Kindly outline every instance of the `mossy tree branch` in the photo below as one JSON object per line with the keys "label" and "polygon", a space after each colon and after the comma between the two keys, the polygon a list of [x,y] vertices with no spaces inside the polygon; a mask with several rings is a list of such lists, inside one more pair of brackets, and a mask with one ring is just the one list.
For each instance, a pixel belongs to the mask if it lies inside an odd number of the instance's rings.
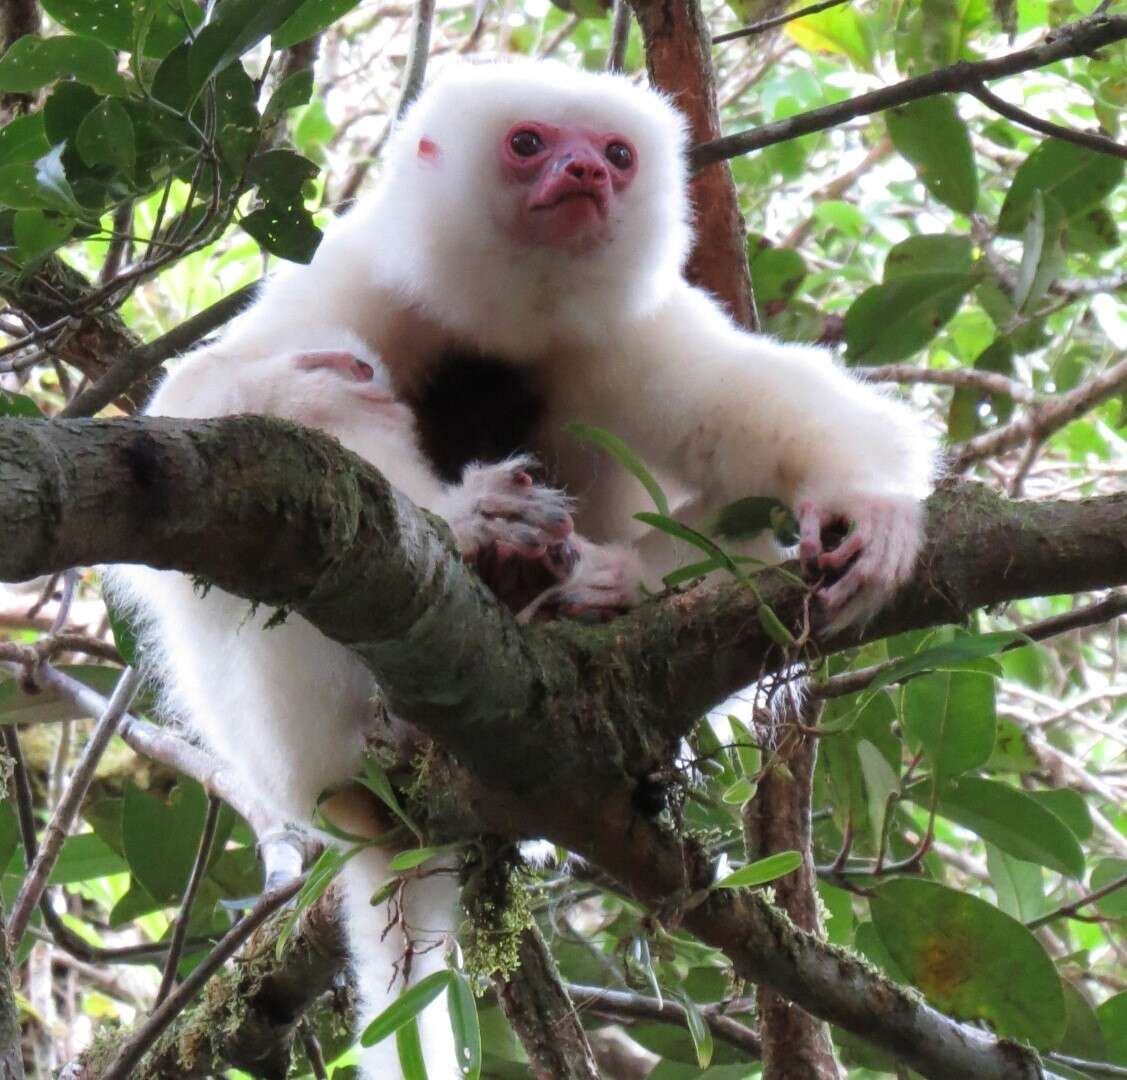
{"label": "mossy tree branch", "polygon": [[[357,652],[375,673],[392,709],[446,745],[465,774],[451,800],[467,807],[481,825],[505,836],[546,835],[600,866],[659,915],[727,952],[740,975],[772,987],[810,1012],[874,1041],[926,1076],[1033,1077],[1041,1074],[1034,1054],[942,1016],[853,957],[805,934],[754,894],[709,893],[712,869],[707,853],[637,812],[633,798],[639,780],[669,760],[681,736],[704,710],[784,659],[759,624],[756,596],[741,586],[692,591],[652,603],[606,627],[519,627],[455,556],[445,529],[391,489],[379,474],[325,436],[266,418],[235,417],[220,420],[10,421],[0,422],[0,519],[5,522],[0,579],[11,580],[97,562],[134,561],[189,572],[248,599],[293,610]],[[917,579],[861,634],[819,640],[823,653],[900,630],[950,621],[978,606],[1022,597],[1111,586],[1127,581],[1127,494],[1070,503],[1011,503],[973,485],[957,485],[934,496],[929,505],[929,540]],[[780,574],[763,574],[758,593],[786,623],[798,627],[808,596]]]}

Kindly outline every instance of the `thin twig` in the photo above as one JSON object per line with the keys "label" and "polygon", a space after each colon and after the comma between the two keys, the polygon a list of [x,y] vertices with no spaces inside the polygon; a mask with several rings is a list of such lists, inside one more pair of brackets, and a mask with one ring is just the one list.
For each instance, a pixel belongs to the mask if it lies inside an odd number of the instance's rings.
{"label": "thin twig", "polygon": [[[1022,635],[1034,641],[1042,641],[1066,632],[1107,622],[1127,613],[1127,592],[1116,592],[1100,601],[1061,615],[1051,617],[1021,629]],[[821,698],[833,698],[863,691],[877,678],[901,661],[892,660],[832,677],[820,685],[810,686],[810,693]],[[1025,638],[1013,642],[1000,650],[1004,652],[1027,645]]]}
{"label": "thin twig", "polygon": [[[101,757],[142,682],[141,672],[129,666],[123,672],[79,759],[66,790],[54,811],[35,859],[26,876],[12,908],[8,926],[8,938],[13,947],[17,947],[33,910],[39,902],[64,841],[77,815]],[[45,668],[41,676],[45,685],[50,685],[50,668]]]}
{"label": "thin twig", "polygon": [[852,369],[859,377],[869,382],[916,383],[951,386],[970,389],[986,393],[1003,395],[1023,404],[1033,404],[1043,399],[1032,389],[1020,381],[998,373],[971,369],[943,369],[923,368],[908,364],[891,364],[873,367],[859,367]]}
{"label": "thin twig", "polygon": [[1127,146],[1098,133],[1080,131],[1042,119],[1008,102],[989,91],[982,83],[965,87],[966,91],[994,111],[1016,123],[1056,139],[1067,141],[1094,151],[1127,160]]}
{"label": "thin twig", "polygon": [[1089,905],[1127,886],[1127,874],[1123,874],[1104,885],[1090,892],[1074,902],[1063,905],[1048,913],[1027,922],[1026,926],[1032,930],[1061,918],[1067,918],[1077,915],[1080,909]]}
{"label": "thin twig", "polygon": [[1127,37],[1127,16],[1092,16],[1057,29],[1038,45],[992,59],[975,62],[962,62],[885,87],[754,129],[725,136],[696,146],[689,152],[692,170],[698,171],[709,165],[805,135],[838,126],[844,122],[938,94],[964,91],[983,82],[1043,67],[1062,59],[1089,54],[1098,49]]}
{"label": "thin twig", "polygon": [[614,0],[613,17],[611,31],[611,41],[606,63],[606,68],[609,72],[620,73],[625,70],[625,61],[632,23],[630,6],[627,0]]}
{"label": "thin twig", "polygon": [[173,988],[187,933],[192,907],[206,871],[214,842],[222,801],[212,794],[208,799],[207,810],[196,856],[182,900],[180,911],[176,919],[171,938],[160,985],[156,997],[156,1004],[161,1003]]}
{"label": "thin twig", "polygon": [[793,21],[851,2],[851,0],[822,0],[806,7],[761,20],[747,26],[712,37],[712,44],[717,45],[734,40],[757,35]]}
{"label": "thin twig", "polygon": [[263,894],[246,916],[227,932],[212,951],[166,999],[157,1006],[147,1019],[120,1047],[116,1055],[101,1075],[100,1080],[127,1080],[144,1055],[170,1023],[196,995],[210,978],[274,912],[278,910],[297,894],[304,882],[303,877],[277,890]]}
{"label": "thin twig", "polygon": [[1045,1054],[1045,1059],[1058,1064],[1074,1069],[1083,1074],[1096,1077],[1127,1078],[1127,1068],[1107,1063],[1078,1058],[1054,1051]]}
{"label": "thin twig", "polygon": [[304,1018],[299,1026],[299,1037],[313,1076],[317,1080],[327,1080],[327,1072],[326,1065],[320,1044],[312,1025],[307,1018]]}
{"label": "thin twig", "polygon": [[1012,422],[966,441],[956,448],[950,466],[951,473],[963,472],[979,459],[996,456],[1032,440],[1044,440],[1108,398],[1127,388],[1127,353],[1099,375],[1083,383],[1066,393],[1046,400]]}
{"label": "thin twig", "polygon": [[410,29],[407,60],[403,85],[396,111],[397,118],[402,118],[409,107],[417,98],[423,87],[430,50],[430,41],[435,11],[435,0],[415,0]]}
{"label": "thin twig", "polygon": [[[687,1025],[687,1014],[683,1005],[670,999],[658,999],[632,992],[571,983],[564,985],[569,996],[581,1012],[588,1010],[613,1019],[649,1020],[683,1027]],[[702,1006],[699,1011],[715,1037],[741,1050],[751,1058],[758,1059],[761,1055],[761,1042],[756,1030],[726,1016],[715,1006]]]}

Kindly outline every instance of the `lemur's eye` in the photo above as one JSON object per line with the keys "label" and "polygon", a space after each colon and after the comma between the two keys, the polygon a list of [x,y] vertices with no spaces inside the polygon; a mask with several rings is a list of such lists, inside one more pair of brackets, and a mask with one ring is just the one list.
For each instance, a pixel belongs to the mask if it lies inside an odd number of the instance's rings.
{"label": "lemur's eye", "polygon": [[510,147],[515,154],[520,157],[533,157],[545,147],[538,133],[530,129],[523,129],[514,133],[510,138]]}
{"label": "lemur's eye", "polygon": [[627,145],[621,142],[616,141],[609,144],[604,153],[609,162],[618,169],[623,171],[629,168],[633,161],[633,153]]}

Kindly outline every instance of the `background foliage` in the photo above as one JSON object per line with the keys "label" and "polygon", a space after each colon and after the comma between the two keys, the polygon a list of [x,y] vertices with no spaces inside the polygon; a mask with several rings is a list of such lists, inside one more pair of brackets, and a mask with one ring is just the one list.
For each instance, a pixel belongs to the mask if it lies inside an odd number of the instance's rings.
{"label": "background foliage", "polygon": [[[398,100],[411,9],[400,4],[350,0],[219,0],[205,11],[192,0],[42,0],[42,31],[12,40],[0,63],[0,289],[10,304],[0,315],[0,414],[56,414],[98,369],[77,359],[89,319],[110,320],[119,352],[154,339],[263,274],[277,259],[308,260],[329,217],[378,174],[380,144]],[[1117,623],[1073,631],[1037,645],[984,635],[1068,612],[1087,598],[1049,596],[974,617],[971,625],[906,635],[829,659],[820,678],[898,659],[881,683],[827,702],[815,783],[813,845],[830,940],[857,950],[897,981],[916,985],[936,1007],[1049,1051],[1060,1075],[1114,1075],[1089,1063],[1127,1066],[1127,686]],[[965,95],[932,97],[774,145],[731,162],[748,226],[748,259],[764,326],[783,338],[827,343],[912,396],[926,422],[958,445],[1017,419],[1046,399],[1086,386],[1127,350],[1127,198],[1123,159],[1026,130]],[[74,941],[47,933],[38,914],[18,948],[25,1054],[33,1075],[47,1075],[117,1023],[131,1025],[150,1009],[173,922],[197,857],[209,802],[199,786],[112,743],[50,877],[50,905]],[[719,1011],[752,1025],[752,990],[735,982],[722,955],[658,926],[628,901],[555,869],[528,873],[531,905],[589,1027],[607,1076],[745,1078],[759,1071],[738,1041],[714,1036]],[[916,74],[1018,48],[1093,10],[1084,0],[857,0],[715,48],[722,116],[726,131],[777,121]],[[0,596],[0,718],[11,754],[16,724],[40,823],[64,791],[88,733],[89,710],[50,690],[27,692],[19,648],[84,635],[51,653],[61,670],[107,694],[130,643],[97,602],[97,574],[85,572],[73,597],[66,581],[38,582]],[[684,788],[672,811],[713,842],[723,886],[769,882],[792,864],[745,865],[741,811],[766,770],[787,767],[777,731],[745,701],[732,701],[698,729],[686,752]],[[1123,489],[1127,398],[1117,384],[1078,419],[969,462],[985,482],[1027,497],[1077,497]],[[595,0],[506,0],[501,5],[439,4],[431,54],[549,54],[588,68],[606,64],[612,20]],[[1127,43],[1009,79],[996,88],[1008,101],[1074,129],[1117,137],[1127,101]],[[224,807],[191,909],[180,973],[188,972],[262,886],[251,830]],[[348,1074],[347,994],[331,992],[313,1014],[290,1075],[311,1075],[318,1038],[334,1077]],[[522,1049],[488,995],[479,1001],[485,1076],[526,1077]],[[13,789],[0,807],[4,907],[9,910],[27,867]],[[682,1003],[676,1017],[641,1019],[594,997],[596,986]],[[897,1066],[855,1038],[835,1033],[835,1045],[854,1076],[895,1074]],[[778,7],[737,0],[707,9],[716,34],[778,12]],[[625,55],[629,72],[643,64],[636,30]]]}

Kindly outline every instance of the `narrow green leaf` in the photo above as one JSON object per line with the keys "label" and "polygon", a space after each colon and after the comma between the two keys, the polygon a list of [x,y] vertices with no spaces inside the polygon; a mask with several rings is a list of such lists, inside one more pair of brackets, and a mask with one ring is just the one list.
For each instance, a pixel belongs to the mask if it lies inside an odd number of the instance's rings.
{"label": "narrow green leaf", "polygon": [[403,1080],[428,1080],[417,1019],[413,1017],[396,1029],[395,1033],[399,1062]]}
{"label": "narrow green leaf", "polygon": [[361,1046],[369,1047],[377,1044],[415,1018],[433,1001],[448,988],[453,978],[453,973],[447,969],[430,974],[412,987],[403,991],[396,1000],[381,1013],[365,1028],[360,1037]]}
{"label": "narrow green leaf", "polygon": [[738,717],[729,714],[727,718],[731,729],[736,759],[743,775],[753,778],[757,776],[762,765],[762,752],[750,730]]}
{"label": "narrow green leaf", "polygon": [[402,807],[386,774],[370,754],[364,758],[364,773],[357,778],[358,782],[373,792],[411,831],[422,845],[424,841],[424,834]]}
{"label": "narrow green leaf", "polygon": [[346,850],[336,847],[328,847],[324,850],[308,873],[306,880],[294,901],[293,907],[278,937],[275,950],[276,957],[280,959],[291,936],[302,914],[317,902],[351,859],[365,848],[362,844]]}
{"label": "narrow green leaf", "polygon": [[904,658],[891,666],[874,679],[865,692],[870,693],[927,671],[946,670],[959,670],[984,658],[997,654],[1017,642],[1030,640],[1019,631],[1000,631],[992,633],[960,636],[952,641],[924,649]]}
{"label": "narrow green leaf", "polygon": [[666,518],[671,516],[668,500],[661,486],[634,452],[622,439],[605,429],[580,423],[568,423],[563,429],[574,438],[598,447],[607,453],[619,464],[638,479],[650,496],[659,514]]}
{"label": "narrow green leaf", "polygon": [[741,777],[722,792],[721,798],[724,803],[731,805],[742,805],[754,796],[757,790],[757,784],[747,777]]}
{"label": "narrow green leaf", "polygon": [[447,992],[447,1000],[459,1069],[466,1080],[479,1080],[482,1066],[482,1044],[476,999],[466,977],[461,972],[453,972]]}
{"label": "narrow green leaf", "polygon": [[431,859],[456,850],[461,845],[455,844],[448,844],[439,846],[423,847],[405,850],[395,855],[389,863],[389,867],[392,871],[400,872],[418,867]]}
{"label": "narrow green leaf", "polygon": [[716,560],[739,580],[743,582],[748,581],[747,575],[740,569],[735,559],[709,538],[696,530],[660,513],[640,512],[633,516],[639,521],[695,546]]}
{"label": "narrow green leaf", "polygon": [[770,882],[791,873],[802,865],[802,855],[797,851],[791,850],[776,853],[756,861],[734,872],[721,880],[714,883],[713,888],[738,888],[759,886]]}
{"label": "narrow green leaf", "polygon": [[758,620],[765,633],[776,643],[785,647],[795,645],[795,638],[789,629],[785,626],[771,607],[764,603],[757,605],[756,613]]}
{"label": "narrow green leaf", "polygon": [[707,1070],[712,1060],[714,1049],[714,1041],[712,1032],[695,1001],[687,994],[678,995],[680,1002],[685,1009],[687,1025],[696,1052],[697,1062],[701,1070]]}

